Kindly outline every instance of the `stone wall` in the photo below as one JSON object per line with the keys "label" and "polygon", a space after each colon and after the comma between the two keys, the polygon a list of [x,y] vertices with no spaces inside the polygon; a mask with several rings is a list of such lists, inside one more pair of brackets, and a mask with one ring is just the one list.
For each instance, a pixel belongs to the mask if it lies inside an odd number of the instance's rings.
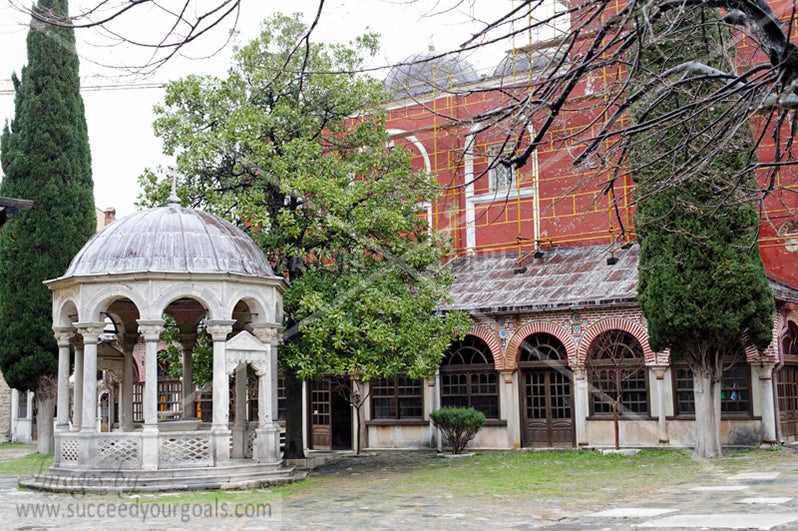
{"label": "stone wall", "polygon": [[11,410],[11,390],[0,373],[0,442],[6,442],[10,440]]}

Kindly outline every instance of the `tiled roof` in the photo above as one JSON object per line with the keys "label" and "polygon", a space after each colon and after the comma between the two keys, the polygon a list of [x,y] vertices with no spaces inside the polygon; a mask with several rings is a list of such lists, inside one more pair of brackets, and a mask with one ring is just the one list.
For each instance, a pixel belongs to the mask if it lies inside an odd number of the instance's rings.
{"label": "tiled roof", "polygon": [[[634,244],[625,249],[620,249],[611,254],[607,246],[562,247],[544,250],[541,258],[530,257],[518,264],[518,254],[482,255],[459,258],[450,265],[456,278],[451,290],[453,302],[440,306],[441,310],[462,310],[471,313],[500,314],[630,306],[637,306],[636,289],[637,291],[639,246]],[[777,301],[798,302],[798,291],[771,280],[770,285]],[[613,255],[618,261],[609,265],[607,259]]]}
{"label": "tiled roof", "polygon": [[457,259],[451,265],[456,278],[451,290],[454,301],[440,308],[444,310],[463,310],[473,313],[507,313],[636,305],[638,245],[615,251],[616,264],[608,265],[607,260],[611,255],[607,246],[565,247],[544,250],[542,258],[528,258],[521,263],[527,270],[516,274],[518,254],[472,256]]}

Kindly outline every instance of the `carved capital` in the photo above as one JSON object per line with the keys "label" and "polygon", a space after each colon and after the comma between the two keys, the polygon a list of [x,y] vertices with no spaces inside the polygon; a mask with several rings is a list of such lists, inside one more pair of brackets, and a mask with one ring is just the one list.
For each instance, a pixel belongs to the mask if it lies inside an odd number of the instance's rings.
{"label": "carved capital", "polygon": [[214,341],[226,341],[228,335],[232,332],[232,328],[236,321],[232,320],[206,320],[206,331],[210,334]]}
{"label": "carved capital", "polygon": [[269,323],[271,324],[259,325],[254,325],[252,328],[252,334],[259,340],[265,344],[269,344],[276,347],[282,340],[282,334],[285,328],[276,323]]}
{"label": "carved capital", "polygon": [[76,330],[72,327],[64,327],[54,326],[53,331],[57,341],[58,346],[61,347],[69,346],[72,341],[72,337]]}
{"label": "carved capital", "polygon": [[144,337],[146,342],[157,341],[160,339],[160,335],[163,330],[164,320],[160,319],[150,319],[152,320],[139,319],[137,322],[139,326],[139,331]]}
{"label": "carved capital", "polygon": [[665,372],[667,371],[668,367],[669,366],[656,365],[654,366],[650,366],[651,369],[654,373],[655,377],[659,380],[665,379],[664,378]]}
{"label": "carved capital", "polygon": [[574,366],[576,367],[572,367],[572,369],[575,379],[582,380],[584,380],[586,376],[586,371],[584,366]]}
{"label": "carved capital", "polygon": [[184,352],[192,352],[196,344],[197,334],[196,332],[192,332],[184,333],[182,332],[178,334],[178,340]]}
{"label": "carved capital", "polygon": [[75,324],[78,334],[82,336],[84,343],[97,343],[99,335],[102,333],[106,325],[106,322],[80,322]]}

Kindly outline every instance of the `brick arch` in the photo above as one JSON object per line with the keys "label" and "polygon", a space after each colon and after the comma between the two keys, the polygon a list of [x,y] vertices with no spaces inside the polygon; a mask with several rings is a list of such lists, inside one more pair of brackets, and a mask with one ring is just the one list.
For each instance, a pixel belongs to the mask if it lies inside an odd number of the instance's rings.
{"label": "brick arch", "polygon": [[656,355],[652,350],[648,342],[647,333],[645,329],[640,325],[626,319],[620,318],[606,318],[595,323],[589,328],[585,332],[579,344],[578,355],[578,364],[584,365],[590,345],[601,333],[613,330],[621,330],[629,333],[639,341],[642,347],[645,361],[646,364],[654,364],[658,361]]}
{"label": "brick arch", "polygon": [[486,326],[474,325],[467,333],[466,335],[471,335],[482,339],[488,346],[494,361],[495,370],[504,370],[506,363],[505,359],[502,354],[501,347],[494,331],[490,328]]}
{"label": "brick arch", "polygon": [[537,333],[546,333],[552,335],[562,342],[566,350],[568,362],[570,366],[574,365],[577,358],[576,344],[571,334],[565,329],[558,325],[548,321],[535,321],[527,324],[515,331],[508,344],[506,351],[508,366],[512,363],[512,368],[517,368],[519,351],[521,345],[526,338]]}

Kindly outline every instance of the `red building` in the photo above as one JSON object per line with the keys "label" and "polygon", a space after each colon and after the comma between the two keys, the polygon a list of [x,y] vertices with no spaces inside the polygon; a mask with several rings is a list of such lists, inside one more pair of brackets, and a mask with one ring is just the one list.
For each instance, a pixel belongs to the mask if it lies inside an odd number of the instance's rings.
{"label": "red building", "polygon": [[[535,44],[507,57],[491,71],[477,72],[467,61],[429,51],[412,57],[391,71],[385,83],[393,92],[387,125],[393,140],[414,152],[414,168],[434,175],[442,189],[440,200],[425,207],[430,224],[450,237],[457,255],[449,262],[456,275],[452,301],[444,309],[468,311],[475,323],[465,340],[452,346],[435,378],[423,382],[400,378],[371,384],[371,399],[364,409],[364,448],[436,446],[437,434],[429,420],[429,411],[443,405],[475,406],[489,419],[474,444],[482,448],[547,447],[598,447],[615,445],[610,402],[601,394],[618,381],[621,388],[620,444],[627,447],[690,446],[694,443],[692,375],[687,365],[672,362],[667,352],[653,352],[648,344],[646,323],[636,298],[638,248],[632,224],[631,175],[615,183],[614,198],[605,190],[610,171],[587,164],[574,166],[580,130],[590,136],[603,124],[590,124],[597,111],[581,104],[560,116],[528,163],[517,170],[493,163],[506,148],[506,131],[474,117],[487,116],[534,79],[545,74],[555,52]],[[766,198],[760,240],[761,251],[776,301],[773,342],[765,352],[743,352],[724,374],[722,396],[723,444],[737,446],[796,439],[798,435],[798,357],[794,341],[798,332],[798,269],[794,266],[798,242],[798,176],[792,167],[776,173],[776,189]],[[308,440],[311,448],[348,447],[356,420],[346,404],[334,404],[335,381],[310,382]],[[603,76],[591,75],[576,94],[582,101],[601,98],[615,78],[606,71]],[[759,160],[772,160],[774,146],[766,142],[760,147]],[[740,60],[765,60],[743,45]],[[618,351],[627,354],[623,367],[614,366],[609,359]],[[783,12],[789,2],[775,3]]]}

